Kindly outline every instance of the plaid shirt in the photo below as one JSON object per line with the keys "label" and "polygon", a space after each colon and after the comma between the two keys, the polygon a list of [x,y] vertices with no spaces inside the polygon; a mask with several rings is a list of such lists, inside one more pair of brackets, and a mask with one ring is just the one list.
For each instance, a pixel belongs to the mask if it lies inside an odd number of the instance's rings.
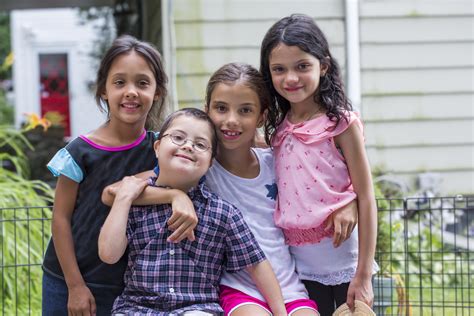
{"label": "plaid shirt", "polygon": [[165,241],[170,234],[166,223],[172,213],[171,204],[137,207],[133,207],[130,212],[127,229],[129,251],[128,266],[124,276],[125,284],[124,292],[115,300],[112,313],[160,315],[178,315],[182,312],[190,310],[203,310],[218,315],[222,314],[218,292],[220,279],[224,268],[228,271],[238,271],[265,260],[265,256],[237,208],[210,192],[205,185],[202,183],[188,193],[194,205],[198,218],[198,224],[195,230],[196,241],[185,240],[177,244]]}

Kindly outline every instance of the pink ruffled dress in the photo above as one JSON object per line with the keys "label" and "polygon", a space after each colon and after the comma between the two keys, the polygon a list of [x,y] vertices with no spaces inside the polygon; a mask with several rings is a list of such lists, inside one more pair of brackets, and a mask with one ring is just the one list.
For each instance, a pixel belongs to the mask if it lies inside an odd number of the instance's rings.
{"label": "pink ruffled dress", "polygon": [[274,217],[276,225],[282,228],[285,235],[286,242],[290,245],[295,246],[318,243],[324,238],[332,236],[333,231],[324,231],[325,221],[331,213],[349,203],[356,198],[345,160],[335,144],[334,137],[344,132],[350,124],[356,123],[363,131],[362,124],[357,113],[353,112],[346,112],[347,121],[342,117],[337,126],[325,114],[308,121],[292,124],[286,117],[279,127],[273,141],[276,174],[278,189],[278,198]]}

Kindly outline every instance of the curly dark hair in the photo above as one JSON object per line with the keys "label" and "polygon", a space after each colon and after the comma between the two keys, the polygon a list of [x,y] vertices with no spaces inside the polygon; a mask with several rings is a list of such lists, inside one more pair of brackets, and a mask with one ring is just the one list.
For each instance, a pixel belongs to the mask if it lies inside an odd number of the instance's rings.
{"label": "curly dark hair", "polygon": [[155,77],[156,83],[156,92],[159,96],[158,100],[154,102],[147,116],[145,127],[147,129],[154,130],[160,125],[167,95],[167,83],[168,79],[165,73],[160,53],[151,43],[141,41],[134,37],[129,35],[123,35],[114,40],[114,41],[103,57],[97,74],[95,99],[99,109],[108,115],[109,111],[108,104],[102,99],[102,95],[105,91],[105,87],[108,74],[114,60],[119,56],[127,54],[134,51],[142,56],[148,63]]}
{"label": "curly dark hair", "polygon": [[291,107],[289,101],[282,97],[273,86],[269,63],[270,55],[275,47],[282,43],[288,46],[296,46],[302,50],[318,59],[322,66],[326,66],[328,70],[321,78],[320,84],[313,96],[315,102],[326,110],[326,114],[331,121],[335,121],[337,126],[341,118],[346,118],[343,114],[344,111],[352,110],[352,106],[344,91],[344,86],[341,78],[339,65],[330,53],[328,43],[323,33],[312,18],[303,14],[293,14],[277,21],[267,32],[261,44],[260,61],[260,69],[271,96],[271,101],[265,126],[265,130],[266,138],[271,139],[274,137],[276,130],[281,123]]}

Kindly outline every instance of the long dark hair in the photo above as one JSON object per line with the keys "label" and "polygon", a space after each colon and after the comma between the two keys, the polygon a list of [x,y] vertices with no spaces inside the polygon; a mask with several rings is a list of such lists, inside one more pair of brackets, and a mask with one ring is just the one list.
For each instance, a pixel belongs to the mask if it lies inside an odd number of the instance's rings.
{"label": "long dark hair", "polygon": [[160,54],[152,44],[147,42],[141,41],[134,37],[129,35],[123,35],[114,40],[111,46],[105,54],[102,60],[97,74],[95,100],[100,110],[108,114],[109,110],[108,104],[101,98],[105,90],[106,82],[109,71],[113,62],[118,56],[129,53],[133,50],[144,58],[149,65],[155,77],[156,85],[156,89],[155,93],[159,95],[159,99],[153,103],[151,108],[147,116],[145,128],[155,130],[159,125],[163,111],[167,93],[166,87],[168,79],[165,73]]}
{"label": "long dark hair", "polygon": [[[253,66],[246,63],[242,63],[232,62],[234,63],[229,63],[222,66],[212,74],[208,82],[206,90],[206,106],[210,108],[210,105],[212,94],[216,86],[221,83],[232,84],[238,82],[246,86],[252,90],[257,94],[260,104],[260,113],[262,113],[270,107],[270,95],[260,72],[255,68]],[[271,140],[265,136],[267,143]]]}
{"label": "long dark hair", "polygon": [[352,110],[352,106],[344,91],[344,86],[341,78],[339,65],[330,53],[328,43],[323,33],[312,18],[303,14],[292,14],[291,16],[285,17],[274,24],[267,32],[261,44],[260,63],[260,69],[271,96],[271,101],[265,126],[266,137],[272,138],[292,105],[278,93],[273,86],[269,64],[270,55],[275,47],[282,43],[288,46],[296,46],[305,52],[312,55],[319,60],[320,64],[326,66],[328,70],[325,75],[321,77],[319,86],[313,97],[315,102],[326,110],[326,115],[333,121],[337,123],[344,117],[343,112],[347,110]]}

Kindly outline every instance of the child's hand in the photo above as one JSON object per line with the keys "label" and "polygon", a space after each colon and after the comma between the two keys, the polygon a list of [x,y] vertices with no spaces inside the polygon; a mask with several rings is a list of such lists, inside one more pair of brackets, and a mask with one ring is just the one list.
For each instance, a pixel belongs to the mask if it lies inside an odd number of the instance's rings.
{"label": "child's hand", "polygon": [[325,230],[329,230],[332,226],[334,228],[333,243],[335,248],[339,247],[343,242],[349,238],[352,232],[358,221],[358,209],[356,200],[355,200],[332,213],[328,218]]}
{"label": "child's hand", "polygon": [[68,301],[67,305],[68,311],[68,315],[75,316],[75,315],[94,316],[96,315],[96,306],[95,299],[88,287],[84,284],[82,285],[68,288]]}
{"label": "child's hand", "polygon": [[355,300],[359,300],[363,302],[372,308],[374,297],[372,286],[372,280],[371,276],[365,277],[360,277],[356,275],[351,281],[348,289],[347,298],[346,302],[351,310],[354,311],[355,304]]}
{"label": "child's hand", "polygon": [[134,176],[128,176],[123,179],[120,184],[116,192],[116,200],[121,199],[125,199],[128,201],[133,201],[138,198],[138,197],[143,191],[148,184],[148,181],[145,179],[141,179]]}
{"label": "child's hand", "polygon": [[188,196],[182,191],[176,190],[176,192],[172,199],[172,215],[167,223],[169,229],[174,232],[169,236],[168,241],[171,242],[178,243],[186,238],[191,241],[195,241],[194,230],[198,222],[198,219],[192,202]]}

